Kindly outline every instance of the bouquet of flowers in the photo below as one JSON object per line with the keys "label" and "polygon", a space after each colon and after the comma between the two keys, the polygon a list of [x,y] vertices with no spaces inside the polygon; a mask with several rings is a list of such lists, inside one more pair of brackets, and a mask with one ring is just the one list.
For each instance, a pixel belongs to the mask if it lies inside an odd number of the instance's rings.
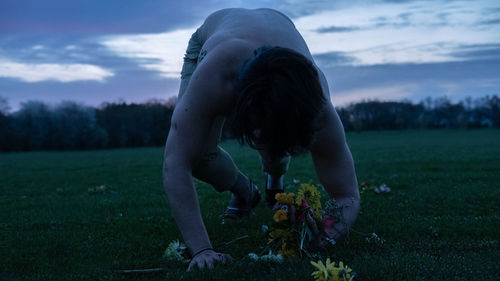
{"label": "bouquet of flowers", "polygon": [[333,239],[335,232],[335,224],[344,223],[342,213],[342,207],[338,205],[334,198],[327,201],[325,208],[322,210],[321,199],[321,195],[317,187],[311,184],[302,184],[297,194],[291,193],[280,193],[276,194],[275,198],[277,202],[274,207],[274,226],[267,230],[268,242],[272,252],[276,253],[284,258],[306,255],[311,257],[309,251],[313,251],[324,245],[329,244],[335,245],[336,241]]}

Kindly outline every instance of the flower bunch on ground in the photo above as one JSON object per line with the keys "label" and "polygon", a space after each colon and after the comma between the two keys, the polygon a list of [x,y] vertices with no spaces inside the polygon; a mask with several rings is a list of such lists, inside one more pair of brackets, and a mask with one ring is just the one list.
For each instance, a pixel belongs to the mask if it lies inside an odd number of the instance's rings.
{"label": "flower bunch on ground", "polygon": [[335,240],[332,239],[337,216],[331,206],[335,200],[333,199],[327,202],[327,208],[322,211],[321,199],[321,195],[317,187],[311,184],[302,184],[297,194],[291,193],[280,193],[276,194],[275,198],[277,202],[273,209],[275,212],[273,217],[274,221],[274,225],[267,231],[268,239],[268,243],[272,251],[280,255],[284,258],[289,258],[304,254],[310,256],[310,252],[327,243],[335,244]]}
{"label": "flower bunch on ground", "polygon": [[349,281],[353,279],[356,274],[346,265],[345,267],[341,260],[336,267],[335,262],[331,262],[329,257],[324,264],[320,259],[318,262],[311,261],[311,263],[317,270],[310,274],[314,277],[315,281]]}

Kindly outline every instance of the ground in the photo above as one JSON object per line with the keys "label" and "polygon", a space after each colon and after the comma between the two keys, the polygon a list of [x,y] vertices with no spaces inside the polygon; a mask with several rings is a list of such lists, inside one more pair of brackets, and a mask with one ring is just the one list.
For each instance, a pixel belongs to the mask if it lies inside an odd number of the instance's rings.
{"label": "ground", "polygon": [[[260,204],[251,218],[235,225],[219,225],[220,215],[224,210],[230,195],[217,193],[201,182],[196,182],[204,218],[215,248],[231,254],[235,259],[232,264],[209,271],[186,273],[184,264],[167,262],[162,259],[163,252],[170,242],[181,237],[171,216],[161,183],[162,148],[135,148],[77,152],[0,153],[0,280],[201,280],[311,280],[314,269],[306,257],[281,264],[256,263],[247,258],[248,253],[257,251],[267,243],[260,226],[272,222],[272,212]],[[347,243],[321,252],[323,260],[329,257],[335,261],[342,261],[358,272],[358,280],[493,280],[499,276],[500,244],[500,206],[500,130],[447,131],[406,131],[349,133],[347,138],[355,159],[358,179],[374,185],[385,183],[393,190],[388,194],[376,194],[370,189],[362,193],[362,211],[354,227],[357,232],[368,233],[374,232],[386,241],[383,245],[367,242],[361,234],[352,233]],[[262,188],[264,181],[257,153],[232,141],[222,144],[234,157],[235,162]],[[293,158],[285,183],[289,191],[296,191],[298,187],[292,179],[318,184],[309,155]],[[154,273],[121,273],[123,269],[159,268],[166,270]],[[231,243],[226,242],[245,235],[249,237]]]}

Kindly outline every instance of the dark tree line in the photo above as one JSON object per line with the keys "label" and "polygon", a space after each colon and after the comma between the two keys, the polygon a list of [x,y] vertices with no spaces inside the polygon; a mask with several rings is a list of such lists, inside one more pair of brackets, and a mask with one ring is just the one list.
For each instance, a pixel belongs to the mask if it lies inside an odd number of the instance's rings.
{"label": "dark tree line", "polygon": [[500,98],[495,95],[474,99],[468,98],[457,103],[452,103],[448,98],[444,97],[434,99],[428,98],[417,104],[412,103],[408,101],[395,102],[365,101],[351,104],[345,107],[336,109],[338,112],[346,131],[381,130],[422,129],[449,128],[458,128],[462,129],[477,128],[500,128]]}
{"label": "dark tree line", "polygon": [[[0,97],[0,151],[61,150],[73,150],[164,145],[170,126],[170,121],[176,101],[151,101],[143,104],[107,103],[95,108],[69,101],[62,102],[53,107],[39,101],[30,101],[23,103],[18,111],[11,113],[6,99]],[[495,95],[475,99],[469,98],[454,104],[447,98],[428,98],[417,104],[407,101],[395,102],[365,101],[351,104],[337,109],[346,131],[420,129],[447,128],[500,128],[500,98]],[[222,138],[232,138],[227,125]]]}
{"label": "dark tree line", "polygon": [[41,102],[33,101],[22,103],[19,110],[11,114],[7,114],[8,108],[5,101],[0,99],[0,109],[4,108],[0,113],[0,151],[60,150],[75,150],[145,146],[157,146],[164,145],[170,126],[170,121],[175,103],[174,101],[165,102],[153,101],[142,104],[127,104],[123,102],[102,104],[98,109],[69,101],[62,102],[55,107],[51,107]]}

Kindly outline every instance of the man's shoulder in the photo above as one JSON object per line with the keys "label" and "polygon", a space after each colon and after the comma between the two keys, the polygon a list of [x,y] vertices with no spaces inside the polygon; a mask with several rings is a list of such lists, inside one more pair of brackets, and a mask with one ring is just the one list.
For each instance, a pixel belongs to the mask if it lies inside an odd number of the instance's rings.
{"label": "man's shoulder", "polygon": [[234,82],[245,60],[251,57],[253,51],[256,47],[251,42],[241,39],[234,38],[234,39],[221,40],[214,45],[210,46],[210,48],[202,51],[206,51],[206,54],[201,65],[199,65],[201,74],[219,78],[219,82],[224,83],[230,83]]}
{"label": "man's shoulder", "polygon": [[199,101],[207,101],[206,106],[215,107],[218,114],[223,114],[230,113],[235,97],[235,88],[237,76],[241,67],[242,61],[239,56],[242,50],[240,42],[225,42],[208,51],[194,72],[190,82],[191,85],[186,94]]}

